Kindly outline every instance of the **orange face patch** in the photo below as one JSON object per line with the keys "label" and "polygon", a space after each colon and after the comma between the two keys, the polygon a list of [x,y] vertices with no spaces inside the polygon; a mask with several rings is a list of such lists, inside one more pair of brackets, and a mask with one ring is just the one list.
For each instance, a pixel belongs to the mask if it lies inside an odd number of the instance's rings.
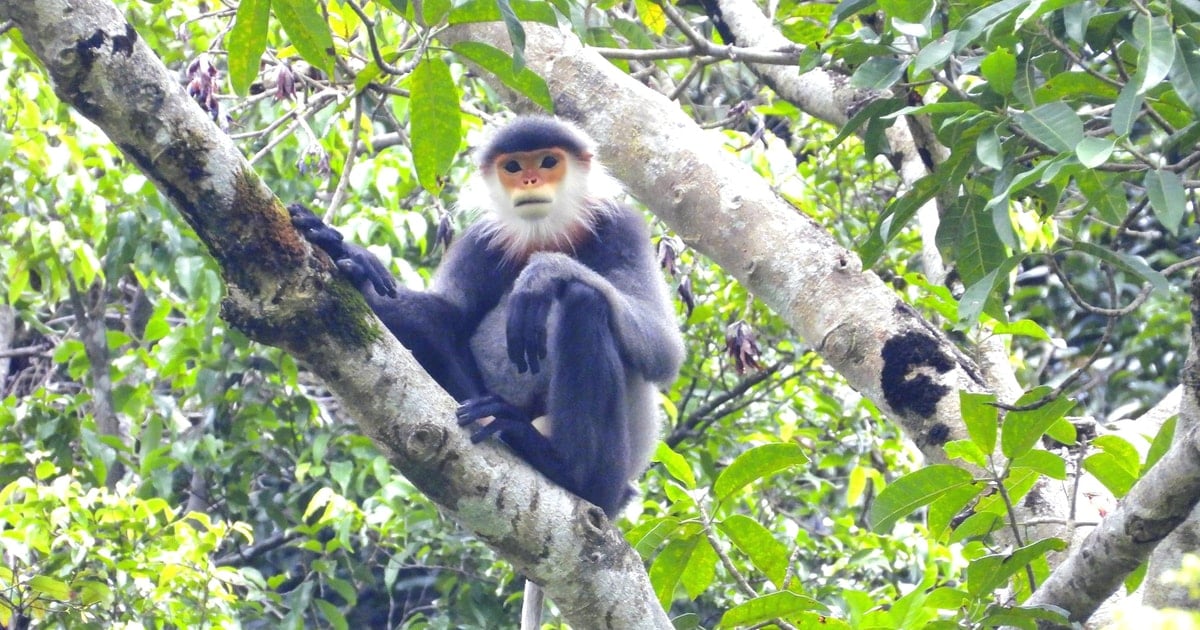
{"label": "orange face patch", "polygon": [[523,191],[533,191],[548,185],[548,191],[552,192],[567,173],[567,154],[563,149],[550,148],[535,151],[507,153],[498,155],[493,162],[492,166],[495,173],[506,190],[512,195],[518,194]]}

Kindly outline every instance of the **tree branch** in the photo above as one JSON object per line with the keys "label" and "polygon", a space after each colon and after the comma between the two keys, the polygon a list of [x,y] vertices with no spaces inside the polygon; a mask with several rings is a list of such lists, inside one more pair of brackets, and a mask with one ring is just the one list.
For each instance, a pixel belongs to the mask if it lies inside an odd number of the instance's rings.
{"label": "tree branch", "polygon": [[523,572],[544,559],[559,566],[568,579],[542,584],[571,624],[579,627],[670,628],[670,623],[654,595],[641,560],[598,510],[549,482],[499,445],[474,445],[453,420],[453,402],[384,328],[351,285],[337,277],[327,256],[318,257],[292,227],[287,214],[232,143],[196,105],[109,0],[0,0],[0,22],[11,19],[53,80],[57,95],[95,123],[169,197],[219,264],[227,289],[221,316],[252,339],[283,348],[308,365],[337,394],[362,430],[414,485]]}

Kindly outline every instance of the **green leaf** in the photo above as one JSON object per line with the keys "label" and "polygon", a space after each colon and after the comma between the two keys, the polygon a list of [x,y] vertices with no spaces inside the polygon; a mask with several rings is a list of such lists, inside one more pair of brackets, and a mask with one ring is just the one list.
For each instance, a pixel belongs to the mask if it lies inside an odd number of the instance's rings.
{"label": "green leaf", "polygon": [[1104,81],[1089,73],[1078,71],[1053,75],[1035,90],[1037,102],[1062,101],[1073,101],[1082,100],[1105,103],[1109,102],[1118,96],[1118,89],[1110,83]]}
{"label": "green leaf", "polygon": [[84,606],[89,606],[97,604],[108,603],[112,601],[112,592],[110,587],[106,583],[92,580],[82,580],[74,582],[73,589],[77,592],[79,602]]}
{"label": "green leaf", "polygon": [[411,74],[411,131],[413,159],[419,181],[424,188],[433,194],[439,193],[443,185],[441,179],[449,170],[459,150],[461,141],[461,112],[459,108],[459,93],[447,64],[434,56],[423,58]]}
{"label": "green leaf", "polygon": [[977,195],[959,196],[947,211],[943,221],[955,223],[956,227],[953,231],[955,239],[954,259],[964,283],[970,285],[984,278],[990,272],[1002,266],[1008,256],[993,221],[992,212],[988,211],[985,200]]}
{"label": "green leaf", "polygon": [[338,607],[328,601],[321,599],[314,600],[322,615],[330,624],[336,630],[348,630],[349,625],[345,617]]}
{"label": "green leaf", "polygon": [[902,110],[902,103],[896,99],[879,99],[871,102],[856,112],[839,131],[838,135],[829,143],[829,147],[835,147],[869,121],[875,119],[885,118],[897,112]]}
{"label": "green leaf", "polygon": [[513,50],[512,56],[514,73],[518,73],[525,68],[524,53],[526,41],[526,33],[509,0],[495,0],[508,34]]}
{"label": "green leaf", "polygon": [[466,41],[453,44],[452,51],[472,61],[491,73],[507,86],[516,90],[529,98],[548,112],[554,112],[554,103],[547,84],[539,75],[527,68],[516,69],[516,65],[513,59],[503,51],[481,42]]}
{"label": "green leaf", "polygon": [[1108,489],[1117,498],[1124,497],[1132,487],[1137,479],[1136,475],[1131,473],[1122,466],[1121,458],[1109,452],[1099,452],[1088,455],[1083,461],[1082,467],[1090,473]]}
{"label": "green leaf", "polygon": [[894,58],[878,56],[880,57],[872,57],[856,69],[851,78],[850,83],[852,87],[863,89],[886,90],[899,81],[908,62]]}
{"label": "green leaf", "polygon": [[1141,469],[1141,458],[1136,448],[1126,440],[1116,435],[1109,434],[1097,437],[1092,442],[1092,446],[1101,450],[1113,456],[1113,461],[1123,470],[1136,478]]}
{"label": "green leaf", "polygon": [[1185,191],[1181,180],[1175,172],[1167,170],[1151,170],[1146,172],[1143,184],[1146,189],[1154,214],[1171,234],[1177,234],[1186,212],[1186,200]]}
{"label": "green leaf", "polygon": [[[954,33],[950,32],[944,35],[923,47],[913,59],[911,73],[914,77],[933,67],[943,64],[953,52],[954,44]],[[905,2],[901,4],[909,4]]]}
{"label": "green leaf", "polygon": [[1067,475],[1066,462],[1060,455],[1047,451],[1034,449],[1011,461],[1012,468],[1027,468],[1057,480],[1065,480]]}
{"label": "green leaf", "polygon": [[749,484],[793,466],[806,464],[809,460],[797,443],[775,443],[758,446],[748,450],[740,455],[724,470],[720,473],[713,485],[713,492],[718,501],[722,501]]}
{"label": "green leaf", "polygon": [[931,536],[935,539],[941,539],[948,530],[950,525],[966,506],[976,499],[984,489],[983,484],[971,484],[961,486],[946,493],[942,496],[930,503],[929,509],[927,513],[927,524]]}
{"label": "green leaf", "polygon": [[1050,426],[1046,432],[1047,436],[1064,445],[1072,445],[1076,444],[1078,439],[1076,427],[1066,418],[1061,418]]}
{"label": "green leaf", "polygon": [[1101,219],[1111,224],[1121,224],[1129,209],[1124,191],[1117,177],[1113,174],[1091,169],[1085,169],[1075,174],[1075,180],[1081,192],[1088,201],[1088,205],[1098,213]]}
{"label": "green leaf", "polygon": [[70,588],[65,582],[45,575],[35,575],[28,582],[29,589],[35,594],[43,598],[62,602],[70,601]]}
{"label": "green leaf", "polygon": [[1178,416],[1173,416],[1165,422],[1164,422],[1152,442],[1146,456],[1146,460],[1141,471],[1142,475],[1156,464],[1169,449],[1173,441]]}
{"label": "green leaf", "polygon": [[985,3],[983,7],[964,20],[959,29],[956,39],[956,51],[961,50],[972,43],[997,21],[1008,18],[1012,11],[1027,4],[1030,0],[1005,0],[995,3]]}
{"label": "green leaf", "polygon": [[977,598],[998,588],[1019,571],[1023,570],[1028,564],[1052,551],[1060,551],[1066,548],[1066,544],[1055,537],[1038,541],[1005,555],[990,555],[970,561],[967,570],[968,593]]}
{"label": "green leaf", "polygon": [[980,65],[980,72],[987,81],[990,88],[999,95],[1004,96],[1011,92],[1016,75],[1017,63],[1016,57],[1008,48],[1000,47],[989,54],[983,59]]}
{"label": "green leaf", "polygon": [[1085,137],[1075,148],[1076,155],[1081,163],[1089,169],[1093,169],[1105,163],[1111,155],[1115,148],[1115,142],[1107,138]]}
{"label": "green leaf", "polygon": [[993,333],[999,335],[1006,335],[1023,336],[1051,343],[1052,339],[1048,332],[1034,321],[1027,319],[1023,319],[1013,322],[997,322],[992,329]]}
{"label": "green leaf", "polygon": [[698,541],[680,578],[680,582],[684,587],[690,599],[694,600],[709,589],[716,577],[716,566],[719,560],[716,552],[706,537],[698,536]]}
{"label": "green leaf", "polygon": [[966,327],[973,326],[997,290],[1007,285],[1009,275],[1024,258],[1025,254],[1018,253],[1010,257],[999,267],[989,272],[981,279],[968,287],[959,300],[958,312],[959,319],[956,325],[960,327]]}
{"label": "green leaf", "polygon": [[954,528],[948,540],[949,544],[954,544],[969,540],[985,537],[1005,525],[1003,520],[997,513],[977,511],[966,518]]}
{"label": "green leaf", "polygon": [[1176,56],[1169,77],[1171,86],[1179,97],[1186,103],[1193,113],[1200,113],[1200,59],[1195,43],[1184,37],[1179,37],[1176,42],[1177,48]]}
{"label": "green leaf", "polygon": [[882,214],[878,223],[872,227],[867,240],[859,249],[859,254],[863,261],[864,268],[868,268],[876,263],[883,252],[883,247],[903,229],[923,204],[929,201],[942,188],[942,180],[934,173],[917,180],[909,190],[901,196],[892,200]]}
{"label": "green leaf", "polygon": [[1063,102],[1051,102],[1029,111],[1016,114],[1013,119],[1032,138],[1059,152],[1072,152],[1084,137],[1083,125],[1076,112]]}
{"label": "green leaf", "polygon": [[789,558],[789,548],[779,541],[759,522],[744,515],[736,514],[719,523],[718,528],[728,538],[735,547],[749,558],[752,564],[768,578],[778,588],[782,589],[786,575]]}
{"label": "green leaf", "polygon": [[997,397],[993,394],[982,394],[960,391],[960,406],[963,419],[972,442],[976,444],[983,453],[989,454],[994,453],[999,424],[998,415],[998,409],[994,404]]}
{"label": "green leaf", "polygon": [[242,0],[238,5],[235,20],[227,38],[228,46],[228,65],[230,78],[233,89],[238,95],[245,96],[258,74],[261,58],[267,46],[267,33],[271,4],[270,0]]}
{"label": "green leaf", "polygon": [[1004,153],[997,129],[993,127],[982,132],[976,142],[976,157],[983,165],[994,169],[999,170],[1004,166]]}
{"label": "green leaf", "polygon": [[746,627],[781,618],[791,618],[804,611],[821,611],[826,610],[825,606],[815,599],[788,591],[780,591],[751,599],[726,611],[720,621],[720,627]]}
{"label": "green leaf", "polygon": [[1114,106],[1111,116],[1114,133],[1120,137],[1127,136],[1132,129],[1134,122],[1140,115],[1144,98],[1138,91],[1135,84],[1129,82],[1120,92]]}
{"label": "green leaf", "polygon": [[1139,277],[1150,282],[1156,291],[1165,292],[1169,290],[1169,285],[1166,277],[1149,266],[1141,257],[1115,251],[1084,241],[1077,241],[1072,245],[1071,249],[1096,257],[1125,273]]}
{"label": "green leaf", "polygon": [[332,33],[327,23],[319,11],[317,3],[310,0],[272,0],[271,7],[290,41],[300,55],[309,63],[325,72],[328,77],[333,75],[334,47]]}
{"label": "green leaf", "polygon": [[674,598],[675,590],[691,559],[692,555],[703,536],[696,534],[685,538],[671,540],[656,557],[650,567],[649,574],[650,579],[660,603],[666,608]]}
{"label": "green leaf", "polygon": [[829,28],[831,29],[850,17],[868,8],[876,6],[876,0],[842,0],[835,8],[832,14]]}
{"label": "green leaf", "polygon": [[1133,82],[1138,85],[1138,94],[1144,94],[1150,89],[1160,84],[1169,73],[1174,63],[1176,48],[1172,27],[1164,16],[1153,16],[1149,17],[1139,12],[1134,18],[1133,31],[1134,38],[1141,46],[1138,57],[1138,66]]}
{"label": "green leaf", "polygon": [[878,5],[881,10],[888,15],[913,24],[919,24],[929,15],[933,4],[932,0],[879,0]]}
{"label": "green leaf", "polygon": [[[469,0],[454,8],[449,17],[449,24],[457,24],[501,21],[502,16],[496,0]],[[509,7],[521,21],[537,22],[551,26],[557,26],[557,17],[553,8],[550,4],[541,0],[509,0]]]}
{"label": "green leaf", "polygon": [[696,480],[692,470],[683,456],[673,450],[664,442],[659,442],[654,455],[654,460],[662,464],[670,476],[684,484],[689,489],[696,489]]}
{"label": "green leaf", "polygon": [[[1061,396],[1032,410],[1007,412],[1001,427],[1001,450],[1008,458],[1014,459],[1029,452],[1043,436],[1050,425],[1067,413],[1076,403],[1066,396]],[[1049,388],[1039,387],[1025,394],[1014,404],[1018,406],[1026,405],[1041,399]]]}
{"label": "green leaf", "polygon": [[953,460],[960,460],[983,469],[987,464],[987,455],[980,449],[978,445],[970,440],[953,440],[943,444],[943,449],[948,459]]}
{"label": "green leaf", "polygon": [[872,530],[879,533],[889,532],[897,521],[948,493],[977,483],[969,472],[955,466],[942,464],[928,466],[899,478],[890,484],[881,492],[872,506],[868,518]]}

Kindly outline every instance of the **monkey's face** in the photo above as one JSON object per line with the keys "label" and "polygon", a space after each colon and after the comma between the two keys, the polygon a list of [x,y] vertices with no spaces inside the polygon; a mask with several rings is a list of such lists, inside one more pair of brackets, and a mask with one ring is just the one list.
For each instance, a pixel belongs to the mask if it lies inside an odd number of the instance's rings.
{"label": "monkey's face", "polygon": [[499,183],[506,203],[520,219],[536,221],[546,218],[563,200],[563,182],[573,179],[569,170],[584,167],[570,158],[567,152],[559,148],[547,148],[537,150],[499,154],[491,165],[494,176]]}

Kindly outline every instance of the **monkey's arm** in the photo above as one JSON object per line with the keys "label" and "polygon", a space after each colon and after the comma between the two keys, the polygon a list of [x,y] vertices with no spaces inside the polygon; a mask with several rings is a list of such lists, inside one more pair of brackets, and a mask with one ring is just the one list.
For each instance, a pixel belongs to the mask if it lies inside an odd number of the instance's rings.
{"label": "monkey's arm", "polygon": [[[360,290],[368,304],[385,325],[414,356],[426,371],[459,402],[487,394],[481,375],[468,346],[470,336],[482,315],[479,300],[457,302],[435,292],[413,291],[398,285],[386,268],[375,256],[361,246],[344,242],[342,235],[301,204],[291,204],[288,209],[294,224],[308,240],[329,254],[343,274]],[[468,252],[447,255],[447,264],[458,266],[471,264],[472,255]]]}
{"label": "monkey's arm", "polygon": [[569,283],[581,283],[599,291],[610,309],[610,324],[623,361],[649,381],[666,386],[676,377],[684,356],[684,349],[665,285],[655,262],[644,221],[631,210],[623,208],[604,218],[592,244],[580,251],[577,259],[565,254],[544,252],[534,254],[514,285],[508,322],[507,337],[509,354],[515,364],[536,371],[546,354],[546,323],[551,301],[560,298]]}

